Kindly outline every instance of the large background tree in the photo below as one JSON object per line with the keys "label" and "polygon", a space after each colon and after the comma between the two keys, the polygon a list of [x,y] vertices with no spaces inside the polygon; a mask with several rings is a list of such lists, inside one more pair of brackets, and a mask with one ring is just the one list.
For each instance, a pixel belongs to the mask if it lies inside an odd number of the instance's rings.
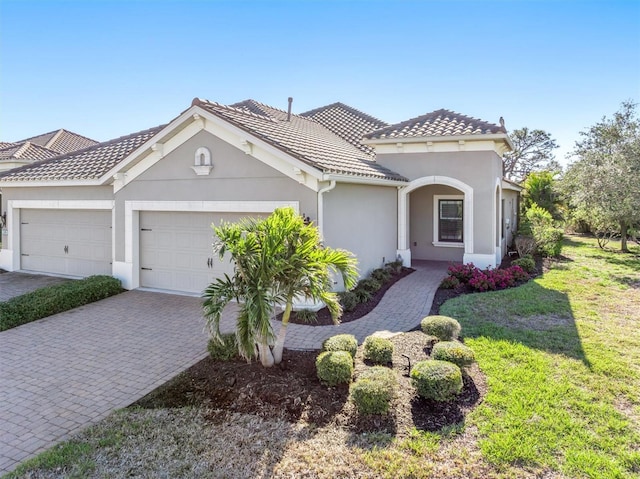
{"label": "large background tree", "polygon": [[622,102],[620,110],[614,114],[612,118],[603,117],[602,120],[581,133],[583,140],[576,142],[573,154],[576,159],[569,167],[562,181],[562,186],[570,205],[574,219],[585,221],[596,234],[604,235],[615,233],[621,236],[621,249],[627,252],[627,237],[629,230],[640,223],[640,122],[636,110],[636,104],[631,101]]}
{"label": "large background tree", "polygon": [[553,152],[558,146],[555,141],[548,132],[538,129],[530,130],[526,127],[513,130],[509,135],[511,140],[514,145],[514,150],[504,154],[504,173],[506,177],[513,181],[520,182],[524,180],[531,172],[536,171],[547,170],[551,171],[556,170],[560,171],[561,167],[556,160]]}

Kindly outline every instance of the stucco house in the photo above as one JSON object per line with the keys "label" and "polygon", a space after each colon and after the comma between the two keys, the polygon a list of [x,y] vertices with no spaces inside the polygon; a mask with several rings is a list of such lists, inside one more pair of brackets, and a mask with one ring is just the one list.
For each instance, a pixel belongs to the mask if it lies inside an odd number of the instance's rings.
{"label": "stucco house", "polygon": [[230,106],[195,98],[192,105],[169,123],[57,157],[46,159],[0,174],[6,224],[2,232],[1,268],[75,276],[109,273],[121,279],[127,289],[142,287],[199,294],[214,277],[230,270],[231,265],[213,257],[211,224],[246,216],[267,215],[279,206],[290,205],[316,223],[327,245],[344,248],[357,254],[361,275],[399,257],[407,265],[420,259],[467,262],[483,267],[499,265],[516,227],[518,186],[503,179],[501,155],[512,147],[503,125],[497,125],[442,109],[392,126],[339,102],[301,114],[271,107],[250,99]]}

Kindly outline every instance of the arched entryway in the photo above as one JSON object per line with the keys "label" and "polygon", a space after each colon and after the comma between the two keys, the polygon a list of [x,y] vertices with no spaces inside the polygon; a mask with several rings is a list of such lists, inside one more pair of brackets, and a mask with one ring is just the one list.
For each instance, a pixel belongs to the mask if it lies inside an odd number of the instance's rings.
{"label": "arched entryway", "polygon": [[450,261],[465,261],[465,257],[473,253],[473,226],[474,222],[473,203],[473,188],[461,181],[454,178],[443,176],[429,176],[414,180],[399,190],[398,205],[398,254],[406,265],[410,265],[412,259],[420,259]]}

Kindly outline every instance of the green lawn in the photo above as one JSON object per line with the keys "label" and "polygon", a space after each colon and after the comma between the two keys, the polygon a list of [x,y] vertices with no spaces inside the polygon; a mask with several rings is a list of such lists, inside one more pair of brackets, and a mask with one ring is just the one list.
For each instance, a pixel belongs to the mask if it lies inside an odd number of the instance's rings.
{"label": "green lawn", "polygon": [[[238,415],[228,420],[210,423],[198,410],[122,410],[66,445],[55,449],[21,468],[14,477],[148,477],[164,470],[174,471],[171,477],[339,477],[586,478],[640,478],[640,247],[631,254],[600,250],[591,239],[573,237],[566,241],[563,260],[553,263],[544,276],[516,289],[469,295],[446,302],[441,311],[460,320],[465,343],[475,351],[479,366],[486,376],[488,391],[481,404],[467,416],[464,423],[436,433],[414,432],[408,437],[396,438],[387,434],[356,435],[343,428],[315,428]],[[58,469],[69,473],[47,475],[44,471]]]}
{"label": "green lawn", "polygon": [[569,477],[628,478],[640,473],[640,256],[598,250],[594,241],[573,238],[564,249],[567,260],[558,262],[541,278],[515,289],[457,298],[445,304],[441,313],[458,318],[463,326],[467,344],[475,350],[481,368],[487,376],[489,390],[484,403],[467,418],[478,430],[479,446],[486,461],[500,467],[518,465],[561,472]]}

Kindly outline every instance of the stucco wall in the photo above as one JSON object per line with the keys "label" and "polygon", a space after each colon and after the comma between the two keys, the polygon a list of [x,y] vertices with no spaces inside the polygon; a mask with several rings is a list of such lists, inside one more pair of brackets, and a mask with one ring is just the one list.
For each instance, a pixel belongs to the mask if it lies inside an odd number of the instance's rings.
{"label": "stucco wall", "polygon": [[362,185],[338,183],[334,189],[324,194],[324,226],[323,230],[325,245],[347,249],[358,256],[358,266],[361,276],[365,276],[372,270],[381,266],[386,262],[394,261],[397,247],[397,189],[393,187]]}
{"label": "stucco wall", "polygon": [[518,227],[518,201],[519,193],[514,191],[505,189],[503,192],[504,205],[503,214],[504,238],[506,247],[511,246]]}
{"label": "stucco wall", "polygon": [[[117,261],[124,261],[124,206],[126,200],[166,201],[299,201],[300,213],[304,213],[315,221],[317,213],[317,194],[313,191],[207,132],[203,131],[197,134],[162,159],[115,194],[116,224],[115,252]],[[204,146],[210,150],[213,168],[208,176],[198,176],[191,168],[194,164],[194,156],[197,149]]]}
{"label": "stucco wall", "polygon": [[462,243],[459,247],[438,247],[433,245],[434,235],[433,219],[434,215],[434,200],[433,195],[461,195],[461,192],[453,188],[441,185],[430,185],[418,189],[411,193],[410,200],[410,228],[409,239],[412,259],[451,261],[462,262],[464,250]]}
{"label": "stucco wall", "polygon": [[[387,153],[378,155],[377,160],[380,164],[400,173],[411,180],[431,176],[442,176],[457,179],[473,188],[474,242],[474,253],[495,255],[495,199],[496,185],[502,177],[502,160],[494,151],[460,151],[458,152],[400,153]],[[447,255],[452,253],[442,253]]]}

